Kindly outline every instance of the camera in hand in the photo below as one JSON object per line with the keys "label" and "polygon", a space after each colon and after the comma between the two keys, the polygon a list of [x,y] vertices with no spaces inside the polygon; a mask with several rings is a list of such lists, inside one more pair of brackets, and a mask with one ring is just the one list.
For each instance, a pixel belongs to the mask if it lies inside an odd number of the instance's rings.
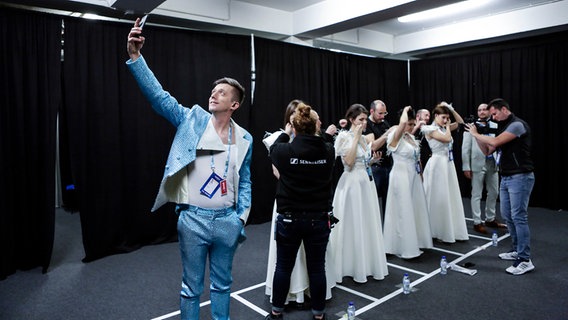
{"label": "camera in hand", "polygon": [[469,116],[464,118],[464,122],[467,123],[472,123],[475,125],[478,132],[479,133],[484,135],[495,134],[497,133],[497,123],[491,120],[493,119],[490,118],[486,120],[480,119],[479,119],[472,115]]}

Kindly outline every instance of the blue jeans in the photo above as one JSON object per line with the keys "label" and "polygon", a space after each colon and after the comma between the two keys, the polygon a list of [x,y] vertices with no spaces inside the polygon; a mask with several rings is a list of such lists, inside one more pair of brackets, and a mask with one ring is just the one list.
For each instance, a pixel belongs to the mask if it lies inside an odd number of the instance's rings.
{"label": "blue jeans", "polygon": [[181,320],[199,320],[200,296],[203,291],[204,276],[207,256],[209,255],[210,273],[210,294],[212,319],[219,320],[229,320],[230,290],[232,282],[232,264],[239,237],[244,226],[238,217],[234,208],[208,209],[185,205],[178,205],[175,211],[179,214],[177,227],[183,270],[183,276],[180,302]]}
{"label": "blue jeans", "polygon": [[508,227],[512,242],[512,250],[518,252],[518,259],[525,261],[530,259],[530,232],[528,224],[528,206],[529,200],[535,181],[534,173],[530,172],[501,177],[500,192],[500,203],[501,215]]}
{"label": "blue jeans", "polygon": [[325,254],[330,232],[329,221],[326,213],[320,213],[320,218],[309,218],[289,219],[281,214],[277,215],[276,228],[277,259],[273,282],[273,294],[272,298],[273,306],[273,310],[279,313],[283,311],[290,284],[290,279],[300,245],[303,241],[304,245],[310,288],[312,311],[314,315],[324,314],[325,308],[326,285],[325,262]]}

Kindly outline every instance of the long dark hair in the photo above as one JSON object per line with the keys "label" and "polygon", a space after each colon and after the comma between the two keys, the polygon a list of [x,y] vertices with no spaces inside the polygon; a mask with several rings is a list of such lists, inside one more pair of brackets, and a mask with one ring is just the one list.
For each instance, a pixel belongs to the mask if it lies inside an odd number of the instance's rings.
{"label": "long dark hair", "polygon": [[286,124],[290,123],[290,118],[300,103],[303,103],[303,101],[298,99],[293,99],[295,100],[290,101],[287,107],[286,108],[284,118],[284,123],[282,128],[286,128]]}
{"label": "long dark hair", "polygon": [[[368,110],[361,104],[352,104],[347,110],[345,116],[346,119],[351,120],[356,119],[359,115],[363,113],[367,115],[368,117],[369,113]],[[351,126],[351,121],[349,121],[347,125]]]}

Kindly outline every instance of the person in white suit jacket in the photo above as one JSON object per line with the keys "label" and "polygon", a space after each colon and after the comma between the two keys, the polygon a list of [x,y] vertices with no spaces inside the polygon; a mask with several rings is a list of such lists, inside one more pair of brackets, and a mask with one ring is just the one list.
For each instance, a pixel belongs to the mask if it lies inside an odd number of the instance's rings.
{"label": "person in white suit jacket", "polygon": [[[507,227],[496,220],[496,203],[499,191],[498,188],[499,177],[495,159],[493,155],[485,156],[469,132],[464,132],[462,147],[462,169],[466,178],[471,179],[471,206],[474,223],[474,230],[484,234],[488,233],[486,227],[497,228]],[[483,103],[478,106],[477,113],[478,117],[476,124],[485,134],[496,136],[491,132],[497,130],[497,123],[491,121],[487,104]],[[485,225],[481,219],[481,199],[484,185],[487,191],[487,195],[485,207]]]}

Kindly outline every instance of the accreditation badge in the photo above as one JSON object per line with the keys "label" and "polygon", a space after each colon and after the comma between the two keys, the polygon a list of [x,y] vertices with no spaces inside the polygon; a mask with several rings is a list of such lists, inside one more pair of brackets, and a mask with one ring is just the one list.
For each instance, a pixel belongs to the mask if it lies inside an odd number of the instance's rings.
{"label": "accreditation badge", "polygon": [[[201,188],[200,191],[201,194],[211,199],[220,187],[222,181],[226,181],[224,179],[223,179],[218,175],[214,172],[212,172],[212,173],[209,177],[205,182]],[[226,188],[226,182],[225,183],[225,190]]]}

